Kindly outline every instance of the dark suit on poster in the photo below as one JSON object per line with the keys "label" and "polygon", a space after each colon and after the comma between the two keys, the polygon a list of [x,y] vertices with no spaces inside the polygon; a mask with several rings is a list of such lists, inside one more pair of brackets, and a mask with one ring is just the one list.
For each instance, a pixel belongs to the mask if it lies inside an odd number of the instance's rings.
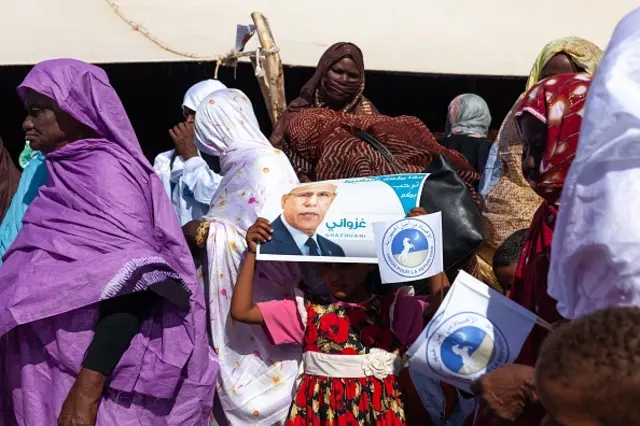
{"label": "dark suit on poster", "polygon": [[[282,220],[280,216],[270,224],[273,230],[272,240],[260,246],[260,254],[281,255],[297,255],[302,256],[303,254],[291,234]],[[343,249],[337,244],[317,234],[316,237],[321,256],[346,257]]]}

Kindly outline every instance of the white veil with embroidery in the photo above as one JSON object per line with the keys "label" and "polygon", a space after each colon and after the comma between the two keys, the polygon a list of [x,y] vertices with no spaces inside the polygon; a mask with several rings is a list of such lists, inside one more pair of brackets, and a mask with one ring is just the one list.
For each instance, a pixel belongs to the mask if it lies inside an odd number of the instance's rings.
{"label": "white veil with embroidery", "polygon": [[[288,413],[298,371],[302,348],[295,345],[273,346],[260,326],[237,323],[229,315],[231,298],[242,260],[247,248],[245,240],[246,231],[257,219],[267,198],[281,196],[281,186],[299,182],[287,158],[281,151],[273,148],[260,129],[250,101],[242,92],[234,89],[215,91],[201,103],[196,113],[196,145],[200,151],[220,157],[223,179],[211,202],[211,207],[204,219],[211,222],[207,244],[207,278],[206,283],[209,299],[211,334],[220,365],[220,384],[218,394],[227,419],[231,425],[260,425],[269,426],[284,421]],[[298,264],[259,262],[256,269],[255,302],[281,299],[291,295],[301,279]]]}

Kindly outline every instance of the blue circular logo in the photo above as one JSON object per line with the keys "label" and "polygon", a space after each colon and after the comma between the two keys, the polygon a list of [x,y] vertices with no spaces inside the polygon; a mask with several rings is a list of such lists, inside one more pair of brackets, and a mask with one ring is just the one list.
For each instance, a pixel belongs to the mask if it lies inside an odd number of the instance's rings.
{"label": "blue circular logo", "polygon": [[427,238],[425,234],[417,229],[404,229],[397,234],[393,239],[391,245],[391,251],[394,258],[400,265],[409,268],[415,268],[425,261],[429,253],[430,246]]}
{"label": "blue circular logo", "polygon": [[489,365],[495,354],[493,339],[483,330],[477,327],[471,326],[467,326],[457,330],[445,338],[440,348],[440,355],[444,364],[449,370],[462,375],[468,375],[476,373],[484,369]]}
{"label": "blue circular logo", "polygon": [[484,374],[494,370],[509,361],[509,346],[504,336],[497,326],[484,316],[473,312],[463,312],[454,315],[444,320],[440,319],[432,335],[428,337],[427,348],[428,363],[433,370],[444,375],[452,374],[466,380],[474,380]]}
{"label": "blue circular logo", "polygon": [[435,258],[435,238],[433,230],[425,223],[416,219],[406,218],[395,223],[387,230],[382,239],[382,248],[383,256],[389,268],[402,277],[411,278],[422,275],[426,270],[430,268]]}

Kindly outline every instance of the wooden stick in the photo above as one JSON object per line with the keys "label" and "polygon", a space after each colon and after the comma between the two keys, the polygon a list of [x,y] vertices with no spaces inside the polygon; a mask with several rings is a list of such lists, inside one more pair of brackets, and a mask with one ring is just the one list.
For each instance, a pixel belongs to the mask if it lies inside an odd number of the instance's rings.
{"label": "wooden stick", "polygon": [[[261,90],[262,95],[266,105],[272,125],[275,127],[275,124],[273,124],[272,110],[271,105],[271,96],[269,90],[267,78],[265,73],[265,75],[261,76],[256,76]],[[261,61],[261,58],[257,56],[251,56],[250,60],[255,71],[257,68],[257,61]],[[266,73],[266,68],[264,72]]]}
{"label": "wooden stick", "polygon": [[284,76],[282,64],[279,52],[277,51],[276,44],[267,19],[261,13],[255,12],[251,14],[262,48],[271,52],[265,54],[266,60],[265,67],[265,77],[259,81],[273,127],[275,127],[279,118],[286,108],[286,101],[284,85]]}

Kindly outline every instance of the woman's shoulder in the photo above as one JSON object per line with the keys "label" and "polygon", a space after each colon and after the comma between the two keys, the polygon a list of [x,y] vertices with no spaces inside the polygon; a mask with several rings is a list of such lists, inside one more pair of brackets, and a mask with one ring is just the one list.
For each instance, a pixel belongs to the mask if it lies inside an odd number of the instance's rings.
{"label": "woman's shoulder", "polygon": [[[100,161],[94,161],[97,168],[102,171],[121,174],[124,171],[128,176],[133,177],[137,180],[143,180],[146,182],[151,174],[155,175],[153,168],[147,161],[149,167],[145,167],[144,164],[119,147],[115,149],[110,149],[97,155],[96,160]],[[113,179],[115,176],[111,176]]]}
{"label": "woman's shoulder", "polygon": [[142,189],[147,187],[153,177],[158,178],[152,167],[145,168],[143,164],[119,146],[103,146],[85,151],[72,160],[75,164],[74,173],[84,184],[88,188],[93,188],[94,194],[100,197],[118,199],[133,193],[138,194]]}
{"label": "woman's shoulder", "polygon": [[373,103],[367,98],[363,96],[362,95],[361,99],[358,110],[359,110],[358,113],[364,115],[375,115],[380,113]]}
{"label": "woman's shoulder", "polygon": [[170,167],[171,159],[175,151],[176,150],[168,150],[170,151],[163,152],[157,155],[154,160],[153,167],[158,172],[165,169]]}

